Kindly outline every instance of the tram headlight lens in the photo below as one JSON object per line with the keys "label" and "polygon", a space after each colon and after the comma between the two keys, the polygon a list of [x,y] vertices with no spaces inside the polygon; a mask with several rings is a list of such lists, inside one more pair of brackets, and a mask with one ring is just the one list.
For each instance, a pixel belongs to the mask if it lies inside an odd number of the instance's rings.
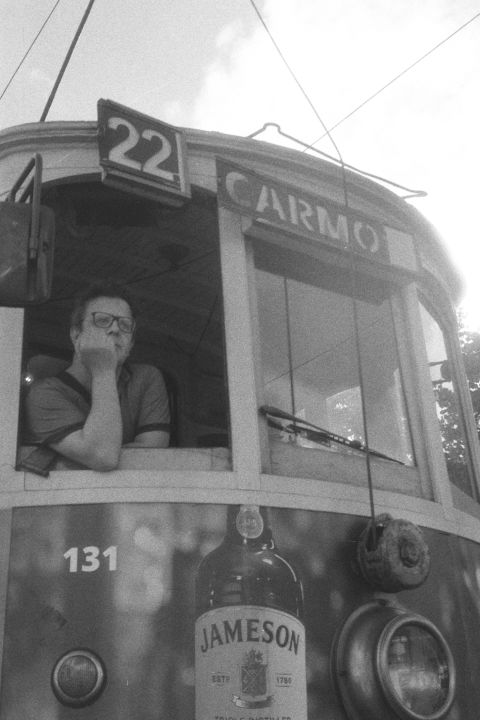
{"label": "tram headlight lens", "polygon": [[442,717],[450,703],[454,682],[454,667],[449,648],[435,626],[424,619],[417,621],[397,619],[383,632],[379,643],[378,654],[378,673],[382,687],[387,697],[402,716],[409,718],[435,718]]}
{"label": "tram headlight lens", "polygon": [[449,671],[446,657],[436,639],[423,628],[416,626],[408,626],[400,629],[392,637],[388,650],[387,679],[403,705],[417,713],[428,716],[444,706],[447,697],[449,685]]}
{"label": "tram headlight lens", "polygon": [[106,681],[106,674],[104,665],[98,656],[89,650],[80,649],[68,652],[57,661],[52,672],[52,688],[58,700],[63,704],[70,707],[84,707],[95,701],[103,691]]}
{"label": "tram headlight lens", "polygon": [[339,631],[332,649],[332,669],[347,717],[351,720],[370,720],[375,717],[384,720],[441,720],[447,716],[455,696],[456,675],[453,657],[447,642],[433,623],[423,616],[408,612],[394,603],[372,601],[356,609],[345,622]]}

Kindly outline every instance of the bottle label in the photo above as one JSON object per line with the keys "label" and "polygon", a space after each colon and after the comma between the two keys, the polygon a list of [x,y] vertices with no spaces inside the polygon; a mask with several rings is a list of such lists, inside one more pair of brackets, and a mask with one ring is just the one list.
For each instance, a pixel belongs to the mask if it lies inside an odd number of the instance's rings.
{"label": "bottle label", "polygon": [[307,720],[306,698],[305,631],[301,621],[287,613],[266,607],[244,605],[216,608],[205,613],[196,620],[195,656],[196,720]]}

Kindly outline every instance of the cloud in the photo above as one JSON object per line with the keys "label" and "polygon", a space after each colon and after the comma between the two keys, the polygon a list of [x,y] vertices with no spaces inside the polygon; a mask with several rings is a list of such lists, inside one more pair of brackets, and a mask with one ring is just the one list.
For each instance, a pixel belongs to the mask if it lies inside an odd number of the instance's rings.
{"label": "cloud", "polygon": [[216,47],[221,50],[226,50],[228,53],[232,47],[241,35],[242,33],[243,25],[239,20],[228,24],[222,28],[217,35],[215,42]]}
{"label": "cloud", "polygon": [[41,68],[37,67],[31,70],[28,77],[29,81],[35,84],[42,83],[51,87],[52,87],[55,81],[52,77]]}
{"label": "cloud", "polygon": [[[428,191],[429,197],[414,203],[438,230],[467,282],[467,296],[477,287],[476,270],[479,260],[475,208],[476,170],[480,161],[480,147],[476,139],[480,113],[476,83],[480,69],[480,57],[476,51],[478,29],[474,22],[409,70],[337,127],[333,134],[346,162],[405,185]],[[413,6],[404,0],[393,5],[374,0],[326,0],[320,3],[309,0],[264,0],[261,12],[275,40],[322,120],[331,127],[453,32],[469,18],[465,8],[460,7],[454,12],[448,0],[437,0]],[[247,35],[234,23],[223,28],[217,37],[218,54],[208,68],[194,107],[193,126],[247,136],[269,122],[278,123],[284,131],[308,143],[324,134],[321,124],[260,23]],[[332,155],[336,154],[327,137],[317,147]],[[259,137],[283,143],[276,133]]]}

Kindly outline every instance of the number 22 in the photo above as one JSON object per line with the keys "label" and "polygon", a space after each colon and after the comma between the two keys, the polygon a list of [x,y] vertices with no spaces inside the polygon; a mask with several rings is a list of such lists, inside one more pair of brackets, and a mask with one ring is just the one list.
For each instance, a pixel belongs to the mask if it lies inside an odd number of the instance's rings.
{"label": "number 22", "polygon": [[[122,165],[129,167],[138,171],[142,171],[173,182],[175,178],[173,172],[162,170],[159,166],[169,158],[172,152],[171,144],[162,134],[157,131],[150,129],[144,130],[140,135],[134,125],[124,118],[116,117],[110,117],[108,120],[108,127],[115,130],[122,126],[127,128],[129,134],[126,139],[122,141],[112,148],[109,153],[109,159]],[[141,137],[149,141],[153,138],[159,138],[161,145],[160,150],[146,160],[144,164],[131,158],[127,157],[126,153],[134,148],[140,140]]]}

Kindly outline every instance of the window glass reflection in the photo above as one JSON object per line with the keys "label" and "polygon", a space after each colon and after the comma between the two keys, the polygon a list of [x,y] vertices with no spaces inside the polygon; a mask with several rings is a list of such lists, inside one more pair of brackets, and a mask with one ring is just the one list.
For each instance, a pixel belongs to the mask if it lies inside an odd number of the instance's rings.
{"label": "window glass reflection", "polygon": [[[365,442],[357,349],[353,316],[354,312],[350,277],[347,271],[324,265],[313,259],[276,248],[270,252],[263,247],[256,247],[256,275],[263,381],[264,402],[293,414],[338,435],[361,443]],[[377,280],[358,282],[356,302],[369,442],[371,448],[405,464],[414,464],[406,412],[389,296],[386,287]],[[322,442],[314,433],[293,432],[276,427],[272,432],[272,438],[304,447],[318,447]],[[332,443],[323,438],[323,444],[334,450],[346,451],[346,446]]]}
{"label": "window glass reflection", "polygon": [[390,683],[403,706],[421,717],[429,717],[443,707],[446,703],[449,691],[449,676],[448,661],[444,651],[439,642],[426,628],[414,624],[401,626],[391,639],[388,651],[388,675]]}
{"label": "window glass reflection", "polygon": [[468,495],[473,496],[473,491],[469,467],[467,444],[461,415],[459,397],[452,377],[451,364],[448,359],[445,336],[439,324],[421,302],[420,311],[436,409],[442,440],[443,449],[450,481]]}

